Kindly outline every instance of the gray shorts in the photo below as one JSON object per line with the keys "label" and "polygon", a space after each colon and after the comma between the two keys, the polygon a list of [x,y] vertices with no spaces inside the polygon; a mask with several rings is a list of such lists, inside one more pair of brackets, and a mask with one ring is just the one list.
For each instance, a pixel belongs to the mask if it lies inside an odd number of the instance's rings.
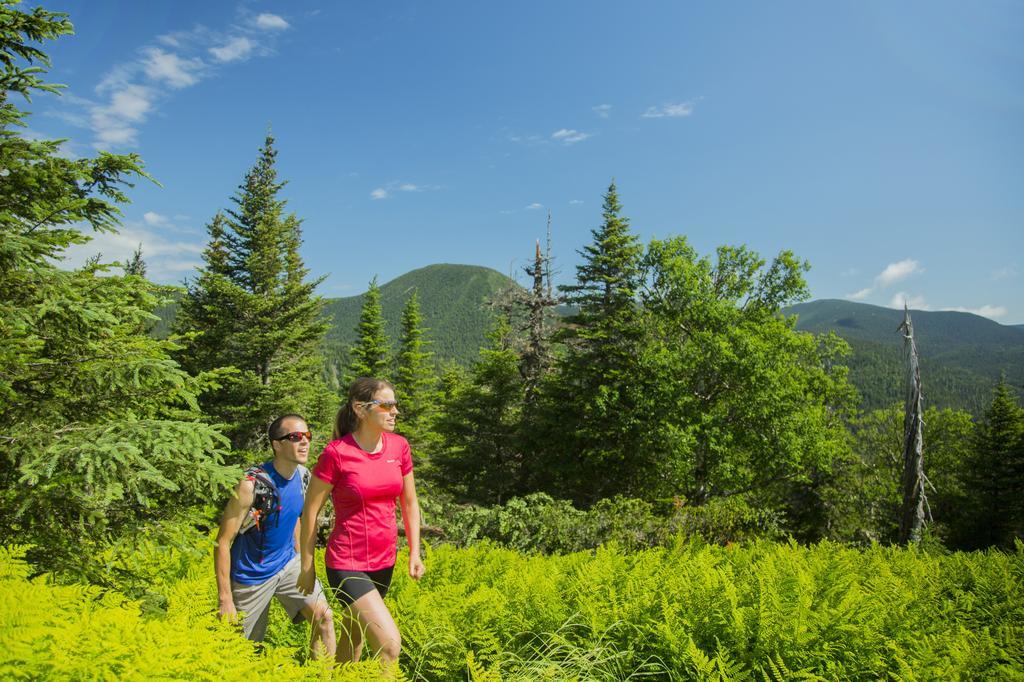
{"label": "gray shorts", "polygon": [[319,601],[327,602],[319,580],[315,581],[313,593],[307,596],[297,590],[296,584],[300,571],[300,558],[297,554],[279,572],[263,583],[251,585],[239,583],[232,580],[231,585],[234,604],[237,611],[245,613],[243,621],[243,632],[248,639],[261,642],[266,632],[271,599],[276,596],[294,623],[299,622],[303,617],[300,612],[304,606],[312,607]]}

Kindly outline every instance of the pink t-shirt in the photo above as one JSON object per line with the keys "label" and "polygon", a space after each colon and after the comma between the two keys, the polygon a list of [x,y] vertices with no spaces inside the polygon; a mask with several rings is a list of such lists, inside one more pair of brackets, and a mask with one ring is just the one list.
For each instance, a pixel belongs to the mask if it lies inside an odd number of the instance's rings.
{"label": "pink t-shirt", "polygon": [[332,497],[336,515],[334,528],[329,539],[326,552],[326,566],[336,570],[372,571],[390,567],[395,563],[397,551],[396,499],[402,491],[403,477],[413,469],[409,444],[403,436],[384,432],[381,451],[371,454],[363,450],[349,434],[326,445],[313,471],[314,475],[333,486]]}

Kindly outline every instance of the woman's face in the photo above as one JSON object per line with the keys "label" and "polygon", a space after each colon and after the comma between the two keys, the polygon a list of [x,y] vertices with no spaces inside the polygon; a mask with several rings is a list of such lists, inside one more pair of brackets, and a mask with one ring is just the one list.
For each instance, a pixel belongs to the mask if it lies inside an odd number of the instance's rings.
{"label": "woman's face", "polygon": [[399,414],[393,390],[388,387],[383,387],[374,393],[372,401],[359,403],[361,422],[375,430],[393,432],[395,428],[397,415]]}

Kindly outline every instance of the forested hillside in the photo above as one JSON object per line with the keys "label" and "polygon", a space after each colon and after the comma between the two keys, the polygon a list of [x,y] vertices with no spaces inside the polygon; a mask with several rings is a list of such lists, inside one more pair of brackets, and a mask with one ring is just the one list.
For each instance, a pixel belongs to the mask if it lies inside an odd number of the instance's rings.
{"label": "forested hillside", "polygon": [[[973,314],[948,311],[912,311],[926,401],[930,406],[965,409],[976,415],[982,412],[1001,374],[1005,374],[1010,386],[1024,385],[1024,335],[1019,330]],[[798,315],[798,329],[816,333],[836,332],[849,343],[853,352],[848,359],[851,380],[861,393],[865,409],[881,408],[902,400],[903,339],[897,329],[902,320],[902,311],[859,303],[837,300],[821,300],[791,306],[784,312]]]}
{"label": "forested hillside", "polygon": [[[412,292],[417,290],[427,338],[432,342],[430,349],[440,361],[453,360],[466,367],[475,359],[480,347],[484,345],[485,335],[491,316],[486,304],[487,298],[513,283],[508,277],[488,268],[472,265],[436,264],[414,270],[380,286],[382,313],[387,333],[395,336],[399,329],[402,309]],[[356,340],[356,328],[365,295],[326,300],[323,312],[332,324],[327,336],[329,359],[346,364],[349,349]]]}

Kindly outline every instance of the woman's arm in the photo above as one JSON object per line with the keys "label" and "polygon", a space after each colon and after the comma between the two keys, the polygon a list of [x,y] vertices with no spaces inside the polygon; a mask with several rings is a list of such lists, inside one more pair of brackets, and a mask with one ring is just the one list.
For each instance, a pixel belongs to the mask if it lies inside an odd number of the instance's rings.
{"label": "woman's arm", "polygon": [[300,555],[300,574],[296,584],[298,590],[305,594],[312,594],[315,581],[315,568],[314,553],[316,541],[317,523],[319,513],[332,489],[333,485],[322,480],[317,475],[312,475],[306,492],[299,533]]}
{"label": "woman's arm", "polygon": [[411,471],[403,477],[403,487],[400,496],[400,502],[403,520],[410,553],[409,558],[409,576],[415,580],[419,580],[425,572],[425,567],[420,556],[420,528],[421,522],[419,505],[415,486],[414,475]]}

